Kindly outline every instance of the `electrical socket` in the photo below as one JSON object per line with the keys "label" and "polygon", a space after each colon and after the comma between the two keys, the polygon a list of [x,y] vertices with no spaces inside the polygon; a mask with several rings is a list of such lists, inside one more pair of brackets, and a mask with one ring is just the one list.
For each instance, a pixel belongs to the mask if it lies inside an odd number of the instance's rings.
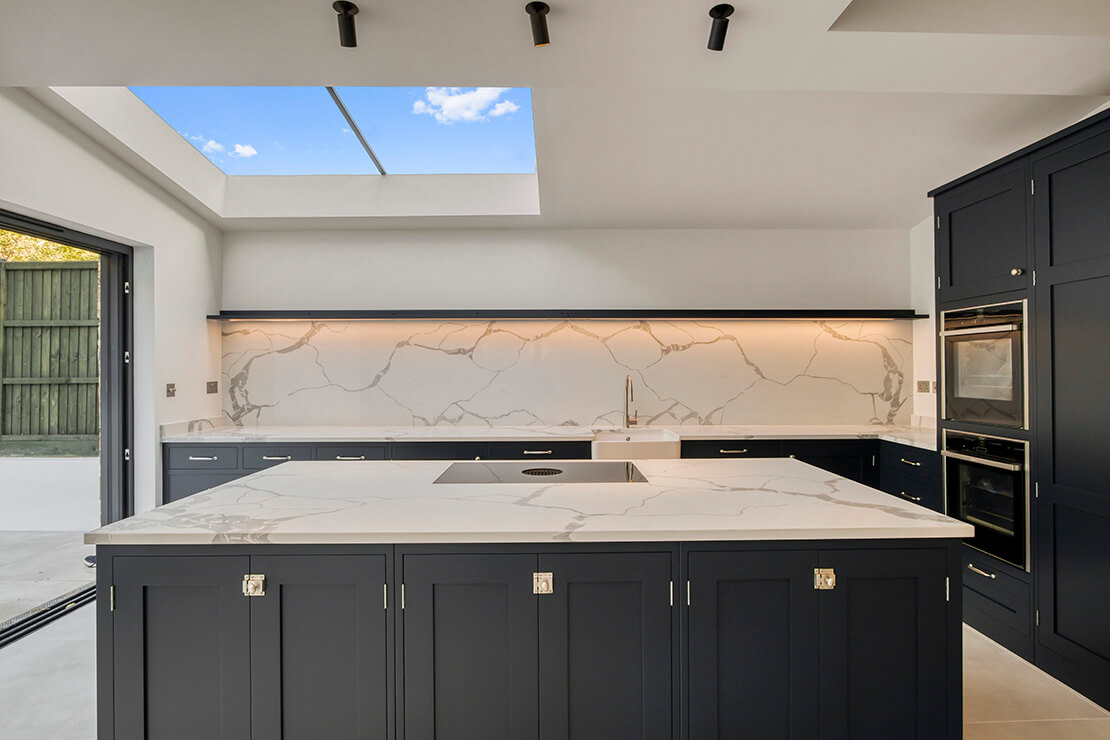
{"label": "electrical socket", "polygon": [[930,381],[926,380],[917,380],[917,393],[930,393]]}
{"label": "electrical socket", "polygon": [[214,394],[218,393],[218,381],[208,381],[206,384],[206,390],[207,394]]}
{"label": "electrical socket", "polygon": [[166,398],[174,398],[176,395],[176,383],[166,383]]}

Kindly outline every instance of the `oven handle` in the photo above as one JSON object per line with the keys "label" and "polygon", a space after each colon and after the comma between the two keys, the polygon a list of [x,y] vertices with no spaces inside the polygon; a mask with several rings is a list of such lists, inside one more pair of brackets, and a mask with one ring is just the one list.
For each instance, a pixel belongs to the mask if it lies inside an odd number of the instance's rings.
{"label": "oven handle", "polygon": [[946,337],[1009,332],[1020,331],[1020,324],[1010,324],[976,327],[965,329],[949,330],[941,331],[940,336]]}
{"label": "oven handle", "polygon": [[1013,472],[1017,472],[1023,470],[1024,466],[1020,464],[1005,463],[946,450],[942,452],[944,456],[964,461]]}

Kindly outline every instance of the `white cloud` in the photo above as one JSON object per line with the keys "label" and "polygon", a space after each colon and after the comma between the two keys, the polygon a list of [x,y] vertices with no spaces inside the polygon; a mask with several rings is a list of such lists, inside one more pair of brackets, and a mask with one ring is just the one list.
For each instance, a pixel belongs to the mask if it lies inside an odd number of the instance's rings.
{"label": "white cloud", "polygon": [[206,153],[212,154],[222,152],[225,150],[225,146],[213,140],[208,140],[202,145],[202,150]]}
{"label": "white cloud", "polygon": [[425,98],[414,102],[412,113],[432,115],[439,123],[448,124],[460,121],[469,122],[486,120],[487,116],[501,116],[515,111],[520,107],[510,101],[499,101],[500,97],[511,88],[491,87],[481,87],[472,89],[433,87],[428,87],[425,91]]}
{"label": "white cloud", "polygon": [[244,144],[235,144],[233,151],[229,152],[229,156],[240,158],[247,158],[252,157],[258,154],[257,150],[250,144],[242,145]]}
{"label": "white cloud", "polygon": [[496,103],[488,115],[495,117],[515,112],[519,109],[519,105],[507,100]]}

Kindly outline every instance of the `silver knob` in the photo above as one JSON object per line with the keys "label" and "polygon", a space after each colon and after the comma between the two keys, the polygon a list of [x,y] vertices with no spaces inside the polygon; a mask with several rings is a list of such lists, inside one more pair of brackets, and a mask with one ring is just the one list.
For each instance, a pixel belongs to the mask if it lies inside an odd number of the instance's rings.
{"label": "silver knob", "polygon": [[1025,271],[1021,268],[1013,268],[1010,272],[1011,276],[1021,276]]}

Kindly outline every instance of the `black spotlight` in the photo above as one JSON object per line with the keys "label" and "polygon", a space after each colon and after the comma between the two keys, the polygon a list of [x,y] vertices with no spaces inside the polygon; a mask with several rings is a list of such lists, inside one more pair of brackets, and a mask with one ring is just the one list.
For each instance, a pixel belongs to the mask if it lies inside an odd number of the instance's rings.
{"label": "black spotlight", "polygon": [[550,6],[546,3],[542,2],[530,2],[525,5],[525,10],[530,17],[531,26],[534,44],[535,47],[546,46],[550,44],[550,39],[548,30],[546,17],[550,10]]}
{"label": "black spotlight", "polygon": [[719,4],[711,8],[708,15],[713,19],[708,42],[708,50],[721,51],[724,47],[725,38],[729,22],[729,18],[735,10],[733,6],[728,4]]}
{"label": "black spotlight", "polygon": [[359,12],[358,6],[353,3],[346,0],[337,0],[332,6],[338,15],[338,22],[340,38],[340,45],[343,47],[357,47],[356,33],[354,16]]}

